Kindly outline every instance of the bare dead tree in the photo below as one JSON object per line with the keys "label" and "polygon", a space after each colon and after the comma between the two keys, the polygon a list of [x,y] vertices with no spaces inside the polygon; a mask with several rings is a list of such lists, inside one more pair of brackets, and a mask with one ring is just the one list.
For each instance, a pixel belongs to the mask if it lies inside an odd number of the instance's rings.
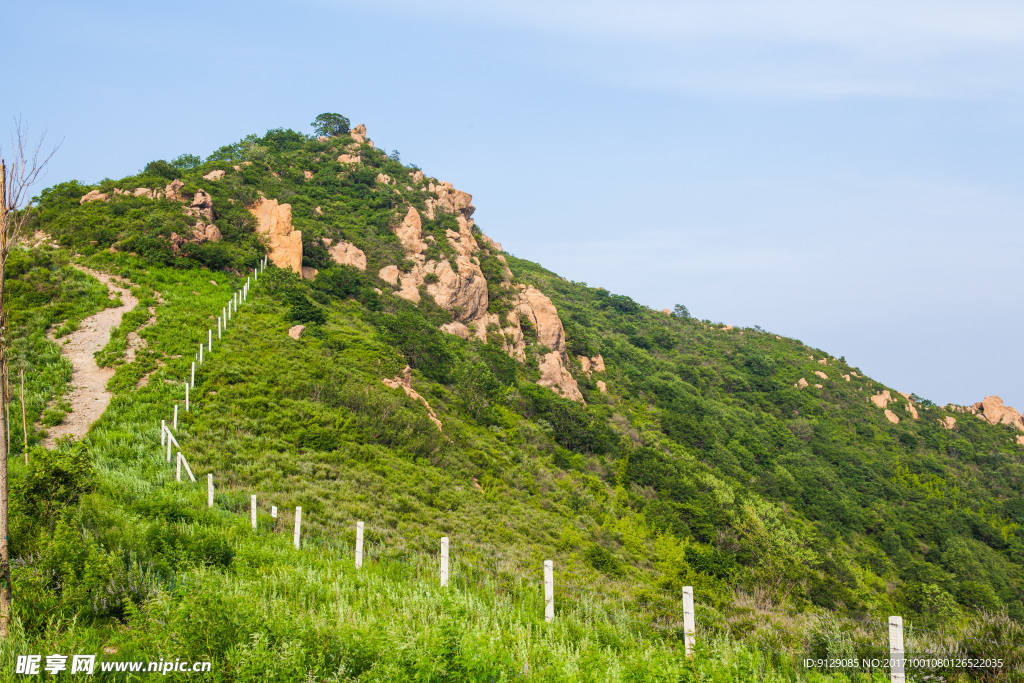
{"label": "bare dead tree", "polygon": [[[5,151],[0,145],[0,408],[0,515],[0,639],[8,639],[11,618],[12,594],[9,546],[8,497],[9,414],[10,394],[8,376],[8,351],[11,340],[7,310],[5,281],[8,257],[30,215],[31,189],[40,178],[43,170],[59,147],[55,146],[48,154],[43,152],[45,133],[41,135],[37,144],[32,148],[21,120],[16,119],[9,149]],[[9,164],[4,155],[9,155]]]}

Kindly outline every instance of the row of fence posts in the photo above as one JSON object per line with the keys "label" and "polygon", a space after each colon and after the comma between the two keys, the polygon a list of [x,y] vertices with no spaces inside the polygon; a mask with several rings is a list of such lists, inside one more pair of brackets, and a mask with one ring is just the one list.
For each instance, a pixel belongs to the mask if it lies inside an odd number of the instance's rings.
{"label": "row of fence posts", "polygon": [[[905,655],[902,616],[891,616],[888,621],[891,683],[906,683],[904,659]],[[693,586],[683,586],[682,593],[685,650],[687,657],[693,658],[696,642],[696,625]],[[171,462],[172,444],[177,449],[176,466],[176,481],[181,482],[181,472],[183,465],[191,482],[197,481],[180,449],[180,445],[165,420],[161,420],[161,446],[166,445],[167,463]],[[554,622],[554,565],[552,560],[545,560],[543,564],[544,618],[547,623]],[[248,277],[242,288],[233,293],[232,299],[222,310],[218,319],[217,332],[218,342],[222,337],[222,330],[226,331],[233,312],[237,313],[238,304],[246,301],[250,285]],[[447,587],[449,582],[450,538],[440,537],[440,587]],[[362,569],[365,523],[359,520],[356,525],[356,541],[354,553],[355,569]],[[296,549],[300,549],[302,510],[298,505],[295,509],[293,543]],[[190,388],[194,388],[196,364],[193,360],[189,380],[185,385],[185,413],[190,411]],[[214,502],[213,472],[207,475],[207,506],[212,509]],[[257,495],[250,495],[252,529],[257,529]],[[258,274],[265,269],[268,260],[265,256],[258,269],[253,272],[253,282],[258,281]],[[204,345],[200,342],[197,356],[200,366],[204,361]],[[206,351],[212,352],[212,327],[208,332]],[[173,430],[177,429],[178,407],[175,403],[173,417]],[[271,516],[276,519],[278,508],[272,505]]]}

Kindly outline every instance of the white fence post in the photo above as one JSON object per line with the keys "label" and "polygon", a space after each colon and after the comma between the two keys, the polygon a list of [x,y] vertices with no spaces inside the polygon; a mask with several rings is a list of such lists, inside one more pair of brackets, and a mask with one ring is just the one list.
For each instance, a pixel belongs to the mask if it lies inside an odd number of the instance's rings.
{"label": "white fence post", "polygon": [[189,412],[190,400],[190,392],[188,383],[186,383],[185,388],[185,412]]}
{"label": "white fence post", "polygon": [[208,484],[208,507],[213,508],[214,496],[213,474],[209,473],[207,478]]}
{"label": "white fence post", "polygon": [[195,364],[194,360],[191,364],[190,384],[194,389],[195,369]]}
{"label": "white fence post", "polygon": [[356,527],[355,565],[356,569],[360,569],[362,565],[363,553],[364,522],[358,520]]}
{"label": "white fence post", "polygon": [[198,358],[200,366],[203,362],[203,358],[204,346],[201,342],[199,345],[199,351]]}
{"label": "white fence post", "polygon": [[219,315],[217,319],[218,327],[218,341],[220,341],[222,336],[222,321],[220,316]]}
{"label": "white fence post", "polygon": [[212,353],[212,329],[208,329],[208,351]]}
{"label": "white fence post", "polygon": [[905,683],[906,679],[905,672],[905,656],[903,630],[903,621],[901,616],[890,616],[888,621],[889,629],[890,653],[890,673],[891,683]]}
{"label": "white fence post", "polygon": [[441,537],[440,562],[440,585],[445,588],[448,584],[449,564],[449,537]]}
{"label": "white fence post", "polygon": [[276,506],[272,506],[271,513],[271,517],[276,519],[278,515],[278,511]]}
{"label": "white fence post", "polygon": [[300,549],[300,540],[301,518],[301,514],[302,510],[301,506],[296,507],[295,518],[294,541],[294,545],[296,549]]}
{"label": "white fence post", "polygon": [[692,659],[694,655],[695,637],[695,619],[693,595],[693,590],[692,586],[683,586],[683,610],[684,622],[685,648],[687,657]]}
{"label": "white fence post", "polygon": [[190,480],[194,483],[196,482],[195,477],[191,470],[186,458],[179,451],[178,455],[178,459],[181,465],[184,465],[185,470]]}
{"label": "white fence post", "polygon": [[179,484],[181,481],[181,466],[182,454],[178,451],[176,461],[176,480]]}
{"label": "white fence post", "polygon": [[553,561],[549,560],[544,560],[544,586],[545,608],[545,621],[549,623],[553,622],[554,612],[553,577]]}
{"label": "white fence post", "polygon": [[257,495],[251,495],[251,520],[252,528],[255,529],[257,528]]}
{"label": "white fence post", "polygon": [[174,431],[175,430],[177,430],[178,416],[178,405],[176,404],[175,403],[174,408],[173,422],[172,422]]}
{"label": "white fence post", "polygon": [[165,433],[167,428],[166,425],[166,421],[162,419],[161,422],[161,446],[164,446],[166,441],[166,435]]}
{"label": "white fence post", "polygon": [[167,435],[168,437],[166,446],[167,450],[166,460],[168,464],[171,462],[171,451],[172,453],[171,444],[170,433],[168,430]]}

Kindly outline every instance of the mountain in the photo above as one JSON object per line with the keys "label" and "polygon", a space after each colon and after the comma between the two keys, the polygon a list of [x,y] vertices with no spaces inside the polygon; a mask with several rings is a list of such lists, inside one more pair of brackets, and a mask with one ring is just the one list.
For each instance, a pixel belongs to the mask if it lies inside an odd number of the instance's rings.
{"label": "mountain", "polygon": [[[209,659],[223,680],[300,680],[472,680],[652,680],[758,672],[766,681],[818,675],[794,665],[794,657],[884,657],[889,614],[908,619],[908,649],[1004,658],[1004,674],[1020,664],[1024,605],[1024,426],[1018,412],[992,396],[972,407],[942,406],[875,381],[845,360],[772,332],[692,319],[684,307],[653,311],[625,296],[573,282],[506,252],[475,223],[471,196],[376,148],[361,125],[328,137],[277,129],[221,148],[204,161],[192,155],[151,163],[137,175],[88,186],[72,181],[42,191],[31,226],[35,236],[8,263],[15,361],[27,370],[28,466],[22,463],[24,431],[12,420],[12,557],[22,650],[84,643],[124,659]],[[45,430],[75,416],[74,378],[60,342],[130,296],[136,299],[94,357],[109,375],[110,404],[84,436],[44,448]],[[698,665],[683,655],[680,591],[685,584],[697,590]],[[178,404],[175,438],[200,484],[178,483],[160,437]],[[554,560],[557,619],[547,626],[539,593],[544,560]],[[436,587],[436,553],[440,537],[450,537],[454,591]],[[365,523],[365,566],[357,571],[351,561],[357,520]],[[184,389],[203,343],[208,344],[184,410]],[[291,548],[296,507],[302,508],[301,549]],[[111,275],[124,291],[112,302],[99,274]],[[227,303],[247,283],[246,294],[228,320]],[[209,472],[216,483],[212,508],[202,482]],[[249,517],[253,494],[258,508],[254,532]]]}

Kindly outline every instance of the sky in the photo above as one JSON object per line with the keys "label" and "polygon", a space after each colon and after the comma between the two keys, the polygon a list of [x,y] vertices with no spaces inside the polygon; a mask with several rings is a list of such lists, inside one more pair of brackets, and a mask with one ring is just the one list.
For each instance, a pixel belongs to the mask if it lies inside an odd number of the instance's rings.
{"label": "sky", "polygon": [[740,326],[759,326],[829,352],[885,384],[941,403],[971,404],[993,393],[1024,410],[1022,262],[1024,202],[1024,3],[995,0],[865,0],[549,1],[379,0],[373,3],[318,0],[158,4],[38,1],[4,4],[0,14],[15,68],[8,70],[0,112],[9,129],[19,115],[31,133],[62,144],[41,185],[76,179],[90,183],[135,173],[150,161],[191,153],[203,156],[248,134],[284,127],[307,132],[315,115],[335,111],[365,125],[376,145],[473,195],[479,227],[516,256],[535,261],[571,280],[601,286],[659,310],[684,303],[695,317]]}

